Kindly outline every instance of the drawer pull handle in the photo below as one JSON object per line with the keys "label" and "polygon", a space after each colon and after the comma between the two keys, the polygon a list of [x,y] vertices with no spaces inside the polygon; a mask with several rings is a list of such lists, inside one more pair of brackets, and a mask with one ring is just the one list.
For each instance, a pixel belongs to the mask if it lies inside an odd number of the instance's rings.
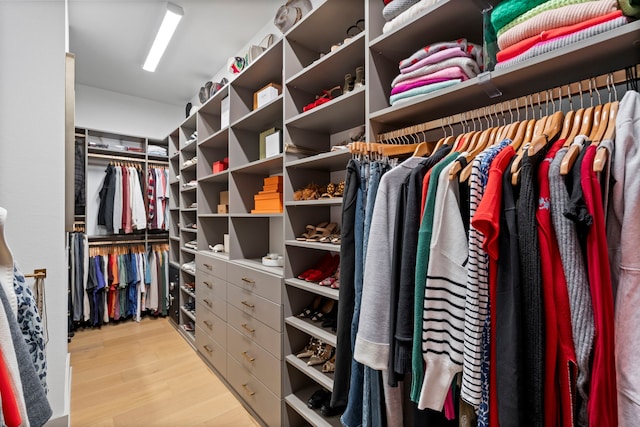
{"label": "drawer pull handle", "polygon": [[210,270],[212,269],[212,266],[210,264],[204,263],[203,262],[203,266]]}
{"label": "drawer pull handle", "polygon": [[205,320],[203,323],[211,330],[213,325],[208,321]]}
{"label": "drawer pull handle", "polygon": [[255,308],[255,305],[253,304],[248,303],[248,302],[243,300],[243,301],[240,302],[247,307],[251,308],[251,309]]}
{"label": "drawer pull handle", "polygon": [[246,283],[253,284],[255,284],[255,280],[244,277],[243,277],[240,279]]}
{"label": "drawer pull handle", "polygon": [[207,299],[203,299],[203,301],[206,305],[207,303],[207,306],[212,307],[213,304]]}
{"label": "drawer pull handle", "polygon": [[212,285],[208,282],[206,281],[202,282],[210,289],[212,289]]}
{"label": "drawer pull handle", "polygon": [[204,345],[204,349],[209,353],[213,353],[213,349],[208,345]]}
{"label": "drawer pull handle", "polygon": [[255,392],[251,391],[247,386],[247,384],[242,384],[242,386],[247,394],[250,396],[254,396],[255,394]]}
{"label": "drawer pull handle", "polygon": [[251,328],[245,323],[241,325],[244,329],[250,333],[254,333],[255,331],[255,329]]}
{"label": "drawer pull handle", "polygon": [[249,354],[245,351],[243,352],[242,353],[243,357],[250,362],[254,362],[255,360],[255,358],[248,355]]}

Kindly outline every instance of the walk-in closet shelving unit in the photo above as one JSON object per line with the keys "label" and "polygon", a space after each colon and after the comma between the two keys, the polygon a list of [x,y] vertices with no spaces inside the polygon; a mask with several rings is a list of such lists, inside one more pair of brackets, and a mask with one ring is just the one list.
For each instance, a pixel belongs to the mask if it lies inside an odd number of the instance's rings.
{"label": "walk-in closet shelving unit", "polygon": [[[345,179],[345,169],[351,155],[345,149],[331,150],[332,146],[339,145],[358,133],[366,124],[366,90],[363,85],[343,94],[346,74],[355,76],[357,67],[366,66],[366,31],[348,37],[347,30],[358,23],[366,26],[365,5],[362,0],[344,1],[329,0],[320,4],[285,36],[284,53],[285,86],[284,91],[284,142],[315,151],[316,155],[285,154],[285,263],[284,312],[285,334],[284,340],[285,378],[284,390],[285,408],[283,424],[293,426],[308,425],[340,425],[338,417],[325,418],[319,411],[307,408],[307,400],[315,391],[322,388],[331,391],[333,387],[333,373],[322,373],[322,364],[308,367],[307,360],[296,357],[312,337],[336,347],[336,334],[329,328],[322,328],[321,323],[298,317],[299,313],[319,296],[337,303],[340,290],[296,278],[302,273],[316,264],[328,252],[334,256],[340,255],[340,244],[296,240],[305,230],[306,225],[318,225],[324,222],[337,224],[336,232],[341,225],[342,197],[334,197],[315,200],[294,200],[294,192],[312,183],[320,185],[338,184]],[[304,112],[304,106],[314,101],[315,97],[336,86],[341,88],[332,94],[335,99]]]}
{"label": "walk-in closet shelving unit", "polygon": [[196,116],[192,116],[184,120],[176,132],[179,155],[171,158],[172,166],[175,161],[179,176],[177,187],[179,194],[179,205],[178,223],[179,239],[175,241],[179,246],[180,282],[180,309],[181,313],[180,320],[180,330],[187,337],[191,344],[195,345],[195,326],[197,318],[197,310],[196,301],[197,289],[192,286],[196,281],[195,276],[195,256],[197,251],[184,245],[196,240],[198,223],[197,218],[197,199],[196,170],[197,164],[194,160],[196,156],[196,139],[192,136],[196,130]]}
{"label": "walk-in closet shelving unit", "polygon": [[[195,299],[195,347],[204,360],[208,362],[253,413],[268,425],[282,425],[282,293],[283,267],[268,267],[261,264],[261,257],[270,252],[284,253],[283,213],[251,214],[254,204],[253,196],[261,190],[266,177],[283,174],[283,155],[260,160],[259,133],[271,128],[282,129],[283,111],[283,96],[278,97],[260,108],[253,109],[253,93],[271,83],[282,86],[282,41],[277,41],[231,83],[222,88],[193,115],[186,119],[171,135],[178,135],[177,155],[171,158],[171,164],[179,170],[180,180],[175,186],[180,195],[180,228],[175,228],[178,245],[170,248],[180,253],[180,265],[195,259],[195,291],[181,292],[181,306]],[[221,191],[229,191],[228,213],[218,211]],[[210,247],[224,242],[224,235],[229,235],[229,252],[213,252]],[[222,125],[224,99],[229,103],[229,125]],[[228,160],[228,169],[214,173],[211,164]],[[185,248],[183,244],[193,239],[197,240],[197,250]],[[182,271],[181,285],[194,278],[190,273]],[[197,130],[197,142],[185,145],[194,130]],[[184,166],[196,154],[198,160],[196,166]],[[183,185],[193,180],[197,180],[197,186],[191,190]],[[197,222],[195,233],[186,226]],[[183,322],[191,320],[184,312]]]}
{"label": "walk-in closet shelving unit", "polygon": [[169,202],[170,214],[170,261],[173,266],[180,269],[180,223],[180,191],[181,187],[180,176],[180,158],[179,135],[179,131],[176,130],[168,136],[169,152],[169,179],[170,197]]}
{"label": "walk-in closet shelving unit", "polygon": [[[304,232],[307,224],[315,225],[325,221],[341,223],[342,200],[338,198],[307,201],[294,201],[294,192],[310,183],[324,184],[343,180],[350,155],[345,151],[329,151],[333,145],[346,141],[364,124],[368,141],[374,141],[379,133],[433,120],[616,69],[640,62],[636,42],[640,28],[637,22],[541,56],[504,71],[497,71],[390,108],[389,104],[390,83],[398,73],[397,62],[430,43],[464,37],[473,42],[482,44],[482,11],[489,3],[475,0],[441,0],[399,28],[383,34],[382,2],[377,0],[353,1],[326,0],[318,5],[254,63],[204,105],[197,113],[198,145],[198,215],[197,290],[198,313],[206,311],[207,318],[198,316],[196,338],[198,351],[265,424],[272,425],[340,425],[338,417],[326,418],[306,405],[307,400],[317,388],[333,389],[333,378],[294,356],[313,337],[335,346],[336,334],[296,315],[318,295],[337,301],[340,291],[297,279],[297,275],[315,264],[326,252],[339,253],[340,245],[295,240]],[[272,174],[284,174],[284,214],[252,215],[253,195],[259,191],[262,178]],[[258,133],[269,127],[283,128],[283,142],[314,150],[320,154],[308,156],[289,153],[260,161],[258,151]],[[344,76],[364,64],[367,85],[305,112],[302,108],[327,89],[344,84]],[[283,95],[256,111],[252,110],[252,93],[271,82],[283,84]],[[257,259],[268,252],[285,253],[285,268],[264,268]],[[222,242],[224,233],[230,234],[230,254],[213,254],[207,246]],[[221,99],[230,97],[231,126],[220,126]],[[229,189],[229,214],[217,214],[219,191]],[[365,17],[366,30],[345,42],[347,28]],[[229,156],[229,171],[211,174],[210,163]],[[341,41],[343,45],[331,52],[329,47]],[[503,95],[493,99],[496,87]],[[284,378],[281,386],[275,376]]]}
{"label": "walk-in closet shelving unit", "polygon": [[[102,174],[110,162],[119,162],[139,165],[145,177],[150,166],[154,165],[165,166],[169,163],[167,156],[160,156],[147,153],[149,145],[155,145],[164,147],[168,149],[168,139],[159,140],[142,137],[119,134],[106,131],[84,128],[75,128],[76,143],[83,144],[84,155],[85,187],[87,194],[92,193],[102,185]],[[92,226],[86,230],[90,241],[121,241],[134,240],[146,243],[165,243],[169,237],[166,231],[144,229],[130,234],[107,234],[96,226],[98,206],[92,199],[92,205],[86,207],[84,212],[76,212],[76,221]],[[142,182],[144,192],[146,190],[146,182]],[[100,180],[94,176],[94,172],[99,175]],[[100,146],[92,146],[96,143]]]}

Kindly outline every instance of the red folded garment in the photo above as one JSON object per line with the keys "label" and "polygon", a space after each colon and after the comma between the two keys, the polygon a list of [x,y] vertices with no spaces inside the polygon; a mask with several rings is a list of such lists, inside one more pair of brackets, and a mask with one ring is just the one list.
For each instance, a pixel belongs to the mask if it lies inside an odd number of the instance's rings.
{"label": "red folded garment", "polygon": [[525,52],[540,42],[547,41],[559,37],[571,34],[575,32],[580,31],[595,25],[598,25],[622,16],[622,10],[616,10],[616,11],[594,18],[573,25],[557,28],[543,32],[538,35],[523,40],[505,49],[498,52],[496,57],[498,62],[502,62],[508,60]]}
{"label": "red folded garment", "polygon": [[386,5],[390,3],[391,3],[392,0],[383,0],[384,4]]}

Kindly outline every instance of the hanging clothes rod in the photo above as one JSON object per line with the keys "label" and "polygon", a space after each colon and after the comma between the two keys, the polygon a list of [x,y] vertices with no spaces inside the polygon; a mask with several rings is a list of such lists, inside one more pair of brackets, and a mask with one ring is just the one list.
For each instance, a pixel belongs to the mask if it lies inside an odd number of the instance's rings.
{"label": "hanging clothes rod", "polygon": [[105,241],[107,240],[103,241],[91,241],[89,242],[89,246],[99,246],[122,245],[135,245],[144,244],[146,240],[125,240],[121,241],[113,240]]}
{"label": "hanging clothes rod", "polygon": [[47,272],[46,268],[42,268],[44,269],[35,269],[33,274],[25,274],[24,277],[27,278],[46,278],[47,276]]}
{"label": "hanging clothes rod", "polygon": [[136,158],[124,156],[115,155],[111,155],[92,153],[87,153],[88,158],[89,157],[106,159],[114,161],[126,161],[131,162],[144,163],[145,159]]}
{"label": "hanging clothes rod", "polygon": [[[543,91],[503,101],[483,107],[434,120],[379,134],[375,139],[378,142],[391,141],[451,125],[466,122],[488,114],[493,115],[497,112],[504,114],[512,110],[512,105],[515,101],[515,109],[524,108],[531,106],[531,98],[536,99],[536,107],[543,104],[580,93],[587,95],[591,91],[605,88],[625,83],[627,79],[625,68],[588,79],[570,83]],[[635,65],[636,70],[640,70],[640,65]]]}

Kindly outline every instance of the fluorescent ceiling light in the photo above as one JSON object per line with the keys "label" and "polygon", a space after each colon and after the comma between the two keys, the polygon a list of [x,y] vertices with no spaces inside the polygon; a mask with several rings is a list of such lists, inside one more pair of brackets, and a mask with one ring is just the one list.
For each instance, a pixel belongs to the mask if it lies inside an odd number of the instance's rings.
{"label": "fluorescent ceiling light", "polygon": [[154,72],[170,41],[183,15],[183,9],[180,7],[170,3],[168,3],[166,12],[157,34],[143,66],[143,69],[150,72]]}

